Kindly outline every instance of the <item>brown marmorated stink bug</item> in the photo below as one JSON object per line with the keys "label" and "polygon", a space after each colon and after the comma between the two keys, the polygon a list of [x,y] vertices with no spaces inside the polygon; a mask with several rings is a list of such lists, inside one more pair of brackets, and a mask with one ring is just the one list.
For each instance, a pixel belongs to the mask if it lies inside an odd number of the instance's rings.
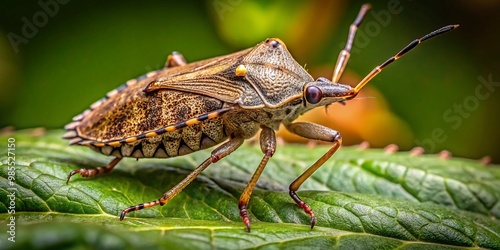
{"label": "brown marmorated stink bug", "polygon": [[72,170],[67,179],[78,173],[85,178],[109,172],[125,157],[140,158],[166,158],[180,156],[221,144],[213,150],[210,157],[203,162],[186,177],[156,200],[127,208],[121,213],[120,221],[130,212],[165,204],[180,192],[206,168],[233,152],[247,139],[252,137],[260,130],[260,145],[264,156],[239,199],[240,216],[249,232],[250,224],[247,208],[252,192],[264,168],[276,149],[275,131],[282,124],[291,132],[305,138],[333,143],[332,147],[289,186],[289,194],[298,206],[310,215],[311,229],[315,224],[315,216],[312,209],[295,194],[302,184],[337,151],[341,144],[341,137],[338,131],[312,123],[293,122],[299,115],[314,108],[353,99],[366,84],[384,68],[427,39],[454,29],[459,25],[446,26],[413,41],[394,56],[375,68],[354,87],[338,83],[348,61],[355,34],[370,6],[365,3],[350,28],[346,45],[339,55],[331,81],[325,78],[313,79],[302,66],[295,61],[281,40],[274,38],[268,39],[251,48],[231,54],[188,64],[180,54],[174,52],[169,56],[164,68],[132,80],[110,92],[102,99],[96,102],[65,127],[68,132],[64,136],[72,144],[87,146],[103,154],[115,157],[107,166],[90,169]]}

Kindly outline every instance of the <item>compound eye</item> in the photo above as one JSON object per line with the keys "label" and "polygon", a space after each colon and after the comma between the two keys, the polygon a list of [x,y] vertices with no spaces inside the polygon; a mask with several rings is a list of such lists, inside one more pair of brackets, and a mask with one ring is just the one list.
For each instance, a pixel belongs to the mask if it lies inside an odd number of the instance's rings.
{"label": "compound eye", "polygon": [[306,88],[305,93],[305,98],[307,102],[311,104],[315,104],[320,102],[322,98],[322,92],[318,87],[312,86],[310,86]]}

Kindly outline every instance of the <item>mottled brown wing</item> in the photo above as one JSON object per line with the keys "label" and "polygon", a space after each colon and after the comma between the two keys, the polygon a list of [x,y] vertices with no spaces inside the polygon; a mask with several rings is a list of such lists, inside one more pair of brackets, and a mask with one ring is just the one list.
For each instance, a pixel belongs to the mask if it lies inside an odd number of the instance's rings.
{"label": "mottled brown wing", "polygon": [[67,125],[66,129],[70,131],[65,138],[71,139],[71,144],[89,142],[109,142],[137,136],[187,121],[223,108],[224,103],[244,103],[248,106],[254,107],[263,105],[262,101],[254,89],[244,78],[236,76],[235,69],[244,56],[248,54],[252,49],[248,49],[228,55],[200,61],[180,66],[159,70],[129,81],[124,85],[108,93],[105,98],[98,101],[80,115],[74,118],[74,122]]}
{"label": "mottled brown wing", "polygon": [[172,125],[178,124],[211,112],[219,110],[223,107],[224,102],[217,99],[197,94],[174,90],[162,90],[151,93],[145,93],[143,90],[148,83],[160,76],[168,75],[171,69],[166,69],[148,74],[142,81],[141,78],[128,81],[127,84],[109,92],[106,97],[93,104],[90,108],[74,118],[72,123],[68,124],[65,128],[70,132],[66,139],[72,139],[72,143],[82,143],[83,141],[100,142],[108,142],[136,136]]}
{"label": "mottled brown wing", "polygon": [[172,68],[174,71],[167,75],[159,77],[148,84],[144,91],[149,93],[163,89],[176,90],[204,95],[210,97],[229,103],[241,103],[249,86],[242,78],[235,75],[235,69],[238,65],[244,55],[248,54],[251,49],[247,49],[239,52],[224,56],[192,63],[181,67]]}

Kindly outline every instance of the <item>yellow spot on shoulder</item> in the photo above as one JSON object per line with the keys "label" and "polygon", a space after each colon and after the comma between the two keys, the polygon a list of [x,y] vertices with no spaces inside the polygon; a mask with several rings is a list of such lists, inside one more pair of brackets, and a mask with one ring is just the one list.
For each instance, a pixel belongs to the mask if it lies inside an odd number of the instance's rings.
{"label": "yellow spot on shoulder", "polygon": [[242,65],[240,65],[236,68],[235,72],[236,76],[245,76],[247,72],[247,70],[246,66]]}

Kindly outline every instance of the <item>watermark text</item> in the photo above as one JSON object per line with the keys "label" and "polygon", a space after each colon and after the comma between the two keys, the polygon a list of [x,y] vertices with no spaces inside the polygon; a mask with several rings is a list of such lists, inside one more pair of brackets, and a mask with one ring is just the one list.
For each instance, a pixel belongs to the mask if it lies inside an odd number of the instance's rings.
{"label": "watermark text", "polygon": [[[443,112],[442,118],[454,131],[460,128],[464,120],[470,117],[472,113],[478,109],[481,101],[488,99],[495,90],[500,86],[500,82],[494,82],[492,74],[489,74],[487,78],[480,75],[477,78],[480,83],[475,87],[474,92],[470,95],[465,97],[461,102],[455,103],[448,109]],[[432,152],[436,149],[436,145],[443,143],[448,139],[448,136],[443,128],[433,128],[429,137],[423,140],[415,139],[415,144],[423,148],[428,152]]]}
{"label": "watermark text", "polygon": [[41,9],[33,14],[31,18],[24,16],[21,19],[23,24],[20,31],[16,33],[10,32],[6,35],[9,41],[15,52],[15,53],[19,53],[19,47],[23,44],[28,44],[30,40],[34,38],[38,34],[39,30],[47,25],[49,21],[49,18],[53,18],[59,11],[61,5],[67,4],[70,0],[39,0],[38,4]]}
{"label": "watermark text", "polygon": [[15,174],[16,167],[15,148],[16,150],[15,138],[8,138],[7,148],[8,180],[8,186],[7,191],[10,193],[7,195],[8,199],[8,213],[10,216],[7,221],[8,221],[7,226],[7,239],[12,242],[15,242],[16,234],[16,223],[15,219],[16,203],[16,197],[17,187],[15,187],[15,178],[16,172]]}

